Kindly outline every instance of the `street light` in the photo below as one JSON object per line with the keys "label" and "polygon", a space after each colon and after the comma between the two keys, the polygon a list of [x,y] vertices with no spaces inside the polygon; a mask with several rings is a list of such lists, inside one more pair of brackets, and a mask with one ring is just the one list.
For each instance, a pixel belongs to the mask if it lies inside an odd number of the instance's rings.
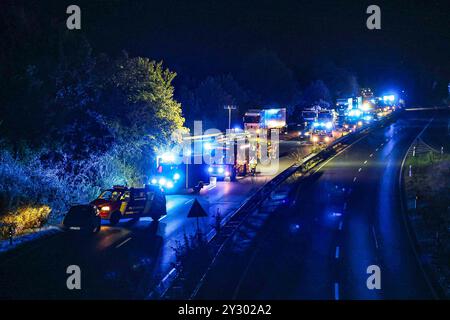
{"label": "street light", "polygon": [[228,110],[228,129],[231,130],[231,110],[235,110],[236,108],[236,106],[234,105],[226,105],[225,104],[224,109]]}

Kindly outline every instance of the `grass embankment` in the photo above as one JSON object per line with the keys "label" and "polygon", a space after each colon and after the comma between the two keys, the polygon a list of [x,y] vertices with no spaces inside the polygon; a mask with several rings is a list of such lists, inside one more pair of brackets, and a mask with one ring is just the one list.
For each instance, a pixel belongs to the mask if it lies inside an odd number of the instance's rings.
{"label": "grass embankment", "polygon": [[[433,271],[437,276],[437,280],[443,289],[448,298],[450,295],[450,155],[446,154],[442,155],[436,153],[431,152],[423,154],[418,154],[414,157],[411,155],[407,158],[404,175],[405,189],[408,204],[407,209],[409,218],[419,244],[422,253]],[[410,175],[410,165],[411,167],[411,178]]]}

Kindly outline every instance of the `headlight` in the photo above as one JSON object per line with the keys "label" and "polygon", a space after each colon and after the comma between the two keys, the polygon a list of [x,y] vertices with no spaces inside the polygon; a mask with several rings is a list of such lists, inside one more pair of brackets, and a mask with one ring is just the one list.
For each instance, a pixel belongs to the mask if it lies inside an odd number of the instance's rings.
{"label": "headlight", "polygon": [[330,139],[329,137],[325,137],[324,141],[325,139],[325,143],[326,141],[327,143],[331,140]]}
{"label": "headlight", "polygon": [[318,122],[314,122],[313,125],[314,127],[318,127],[319,125],[319,123]]}
{"label": "headlight", "polygon": [[213,172],[213,168],[212,167],[208,167],[208,172],[211,173]]}
{"label": "headlight", "polygon": [[173,177],[174,180],[179,180],[180,178],[180,174],[179,173],[175,173]]}
{"label": "headlight", "polygon": [[226,171],[225,174],[226,177],[229,177],[230,176],[230,172]]}
{"label": "headlight", "polygon": [[151,184],[156,184],[157,182],[157,181],[154,177],[151,181]]}
{"label": "headlight", "polygon": [[110,207],[108,206],[103,206],[102,208],[101,206],[101,211],[110,211]]}
{"label": "headlight", "polygon": [[331,129],[332,127],[332,122],[327,122],[325,125],[325,126],[327,129]]}
{"label": "headlight", "polygon": [[160,180],[159,178],[159,185],[164,186],[166,183],[166,179],[165,178],[161,178]]}
{"label": "headlight", "polygon": [[218,171],[219,173],[223,173],[224,172],[224,168],[220,167],[219,166]]}
{"label": "headlight", "polygon": [[312,138],[313,142],[318,142],[319,140],[318,136],[313,136]]}
{"label": "headlight", "polygon": [[168,181],[166,184],[166,188],[170,189],[173,188],[174,185],[172,181]]}

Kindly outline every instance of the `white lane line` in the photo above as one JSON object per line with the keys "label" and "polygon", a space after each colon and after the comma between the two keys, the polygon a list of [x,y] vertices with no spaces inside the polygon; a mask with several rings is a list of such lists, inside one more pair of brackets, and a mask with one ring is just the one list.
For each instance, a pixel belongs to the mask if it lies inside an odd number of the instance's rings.
{"label": "white lane line", "polygon": [[115,247],[116,248],[118,248],[122,246],[133,238],[130,237],[128,238]]}
{"label": "white lane line", "polygon": [[339,258],[340,248],[339,246],[336,246],[335,254],[335,258],[338,259]]}
{"label": "white lane line", "polygon": [[365,159],[364,164],[367,164],[368,160],[366,160]]}
{"label": "white lane line", "polygon": [[373,157],[373,153],[369,155],[371,156],[369,157]]}
{"label": "white lane line", "polygon": [[356,182],[357,178],[358,177],[354,177],[353,182]]}
{"label": "white lane line", "polygon": [[341,221],[339,224],[339,231],[342,231],[343,226],[343,222]]}
{"label": "white lane line", "polygon": [[379,247],[375,231],[374,226],[372,226],[372,231],[375,242],[376,248],[378,249]]}
{"label": "white lane line", "polygon": [[380,146],[383,146],[385,144],[383,143],[382,142]]}
{"label": "white lane line", "polygon": [[194,201],[194,199],[191,199],[189,200],[184,203],[185,205],[189,204],[189,203]]}
{"label": "white lane line", "polygon": [[377,147],[375,151],[379,151],[379,147],[378,149]]}
{"label": "white lane line", "polygon": [[339,300],[339,283],[336,282],[334,285],[334,294],[335,300]]}
{"label": "white lane line", "polygon": [[354,142],[350,145],[346,147],[330,158],[317,168],[314,172],[315,173],[316,173],[320,170],[331,161],[347,150],[360,141],[367,137],[367,135],[365,135]]}
{"label": "white lane line", "polygon": [[362,168],[359,168],[358,172],[361,172],[362,170]]}

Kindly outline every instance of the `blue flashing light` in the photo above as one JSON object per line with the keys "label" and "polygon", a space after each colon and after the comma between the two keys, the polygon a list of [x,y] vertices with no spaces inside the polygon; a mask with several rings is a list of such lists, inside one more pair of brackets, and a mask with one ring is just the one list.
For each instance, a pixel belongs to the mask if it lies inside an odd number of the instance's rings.
{"label": "blue flashing light", "polygon": [[175,160],[175,156],[174,154],[170,152],[167,152],[159,156],[163,161],[164,162],[174,162]]}
{"label": "blue flashing light", "polygon": [[152,180],[151,178],[151,184],[155,185],[156,183],[157,185],[157,179],[153,178]]}
{"label": "blue flashing light", "polygon": [[166,179],[164,178],[160,178],[159,181],[159,185],[164,186],[166,183]]}
{"label": "blue flashing light", "polygon": [[325,125],[325,126],[327,129],[331,129],[332,127],[332,122],[327,122]]}
{"label": "blue flashing light", "polygon": [[212,147],[211,143],[207,142],[203,144],[203,146],[205,150],[211,150],[212,148]]}
{"label": "blue flashing light", "polygon": [[179,180],[180,178],[180,174],[179,173],[175,173],[173,177],[174,180]]}
{"label": "blue flashing light", "polygon": [[351,117],[360,117],[361,115],[361,111],[357,109],[353,109],[349,111],[348,115]]}
{"label": "blue flashing light", "polygon": [[174,183],[173,182],[169,180],[168,182],[167,180],[166,187],[168,189],[170,189],[174,187]]}
{"label": "blue flashing light", "polygon": [[276,114],[281,110],[277,109],[268,109],[265,111],[269,114],[274,115],[272,114]]}
{"label": "blue flashing light", "polygon": [[313,125],[314,127],[318,127],[321,125],[317,122],[314,122]]}

